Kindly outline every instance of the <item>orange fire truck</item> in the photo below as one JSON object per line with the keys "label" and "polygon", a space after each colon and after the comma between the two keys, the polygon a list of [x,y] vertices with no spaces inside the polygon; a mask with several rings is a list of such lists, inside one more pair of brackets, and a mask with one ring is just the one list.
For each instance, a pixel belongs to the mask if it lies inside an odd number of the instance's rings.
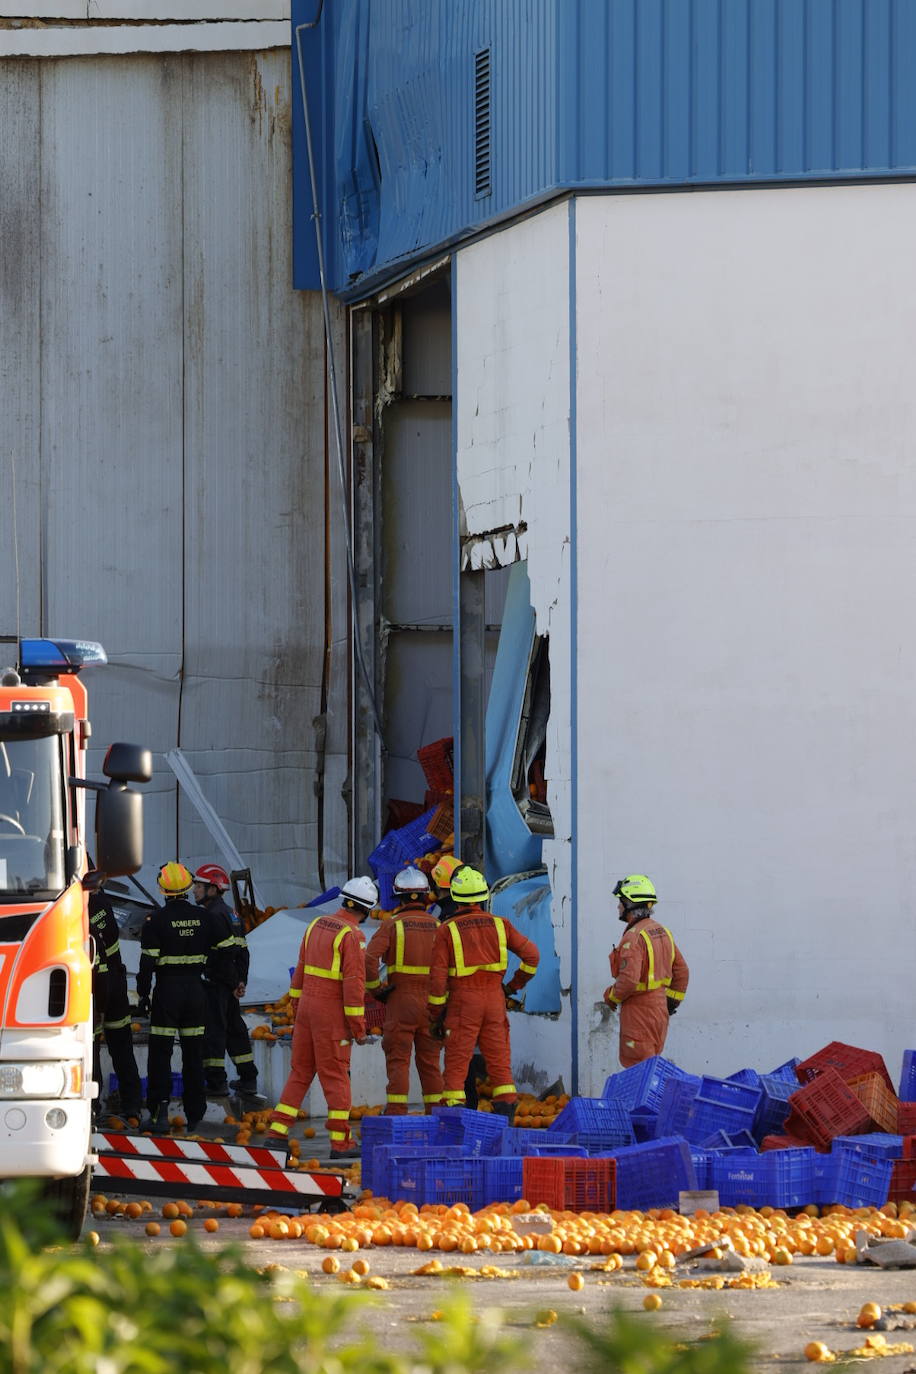
{"label": "orange fire truck", "polygon": [[[92,953],[87,916],[88,895],[108,877],[129,875],[142,865],[142,797],[125,784],[150,781],[152,767],[150,751],[134,745],[112,743],[102,764],[107,784],[86,780],[86,748],[90,734],[86,690],[78,675],[84,666],[107,662],[102,646],[86,641],[22,639],[16,665],[0,672],[0,1179],[29,1176],[45,1180],[44,1191],[71,1236],[79,1235],[88,1202],[92,1159],[90,1147],[92,1102],[97,1090],[92,1078]],[[94,843],[88,843],[85,816],[87,789],[96,792]]]}

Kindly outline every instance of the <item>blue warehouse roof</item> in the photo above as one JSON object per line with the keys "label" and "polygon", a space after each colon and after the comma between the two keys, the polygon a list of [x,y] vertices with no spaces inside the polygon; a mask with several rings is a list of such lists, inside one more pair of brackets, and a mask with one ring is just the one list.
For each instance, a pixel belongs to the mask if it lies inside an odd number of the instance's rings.
{"label": "blue warehouse roof", "polygon": [[[501,219],[568,191],[677,189],[913,176],[916,168],[916,0],[325,0],[293,0],[293,67],[304,72],[315,152],[329,286],[354,297],[437,251]],[[300,93],[297,88],[294,113],[295,286],[317,286],[317,257]]]}

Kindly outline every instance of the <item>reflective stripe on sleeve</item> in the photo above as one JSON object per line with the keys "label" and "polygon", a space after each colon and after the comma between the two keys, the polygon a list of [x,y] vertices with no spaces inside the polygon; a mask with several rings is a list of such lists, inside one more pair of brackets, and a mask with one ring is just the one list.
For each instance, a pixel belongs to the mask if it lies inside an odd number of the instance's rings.
{"label": "reflective stripe on sleeve", "polygon": [[530,975],[534,975],[538,969],[523,962],[520,965],[520,971]]}
{"label": "reflective stripe on sleeve", "polygon": [[363,1006],[348,1006],[344,1005],[343,1011],[346,1016],[356,1018],[364,1016],[365,1010]]}
{"label": "reflective stripe on sleeve", "polygon": [[503,1095],[511,1093],[515,1094],[517,1090],[514,1083],[494,1087],[492,1091],[494,1098]]}
{"label": "reflective stripe on sleeve", "polygon": [[302,990],[300,988],[293,988],[291,987],[288,994],[291,999],[300,999]]}
{"label": "reflective stripe on sleeve", "polygon": [[448,999],[447,995],[437,996],[430,995],[427,1002],[431,1005],[440,1006],[445,1004]]}
{"label": "reflective stripe on sleeve", "polygon": [[683,1002],[685,995],[684,991],[675,991],[669,987],[667,991],[667,995],[670,999]]}

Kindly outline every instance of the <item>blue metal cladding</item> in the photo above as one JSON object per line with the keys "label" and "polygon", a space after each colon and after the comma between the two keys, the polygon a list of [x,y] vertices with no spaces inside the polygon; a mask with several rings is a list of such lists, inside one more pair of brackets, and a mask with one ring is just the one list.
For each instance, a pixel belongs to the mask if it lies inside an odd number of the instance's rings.
{"label": "blue metal cladding", "polygon": [[[331,286],[355,295],[410,263],[520,209],[566,191],[758,184],[914,175],[916,164],[916,0],[327,0],[317,25],[302,35],[313,127],[320,127],[319,169]],[[296,286],[314,286],[314,230],[300,181],[307,172],[300,118],[294,121]],[[490,192],[480,196],[475,185],[475,55],[490,53]],[[316,1],[293,0],[294,27]]]}

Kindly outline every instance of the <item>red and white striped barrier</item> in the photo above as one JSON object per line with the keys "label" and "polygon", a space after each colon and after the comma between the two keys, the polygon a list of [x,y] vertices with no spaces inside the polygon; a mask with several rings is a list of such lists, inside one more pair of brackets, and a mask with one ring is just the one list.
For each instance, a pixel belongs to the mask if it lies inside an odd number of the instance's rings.
{"label": "red and white striped barrier", "polygon": [[171,1137],[140,1137],[100,1132],[93,1137],[93,1149],[97,1155],[93,1176],[105,1179],[120,1192],[144,1192],[158,1196],[172,1196],[179,1190],[190,1197],[253,1203],[302,1211],[319,1203],[318,1210],[333,1211],[344,1210],[343,1179],[339,1174],[288,1170],[280,1166],[285,1162],[285,1153],[262,1147],[225,1146],[214,1142],[183,1140]]}

